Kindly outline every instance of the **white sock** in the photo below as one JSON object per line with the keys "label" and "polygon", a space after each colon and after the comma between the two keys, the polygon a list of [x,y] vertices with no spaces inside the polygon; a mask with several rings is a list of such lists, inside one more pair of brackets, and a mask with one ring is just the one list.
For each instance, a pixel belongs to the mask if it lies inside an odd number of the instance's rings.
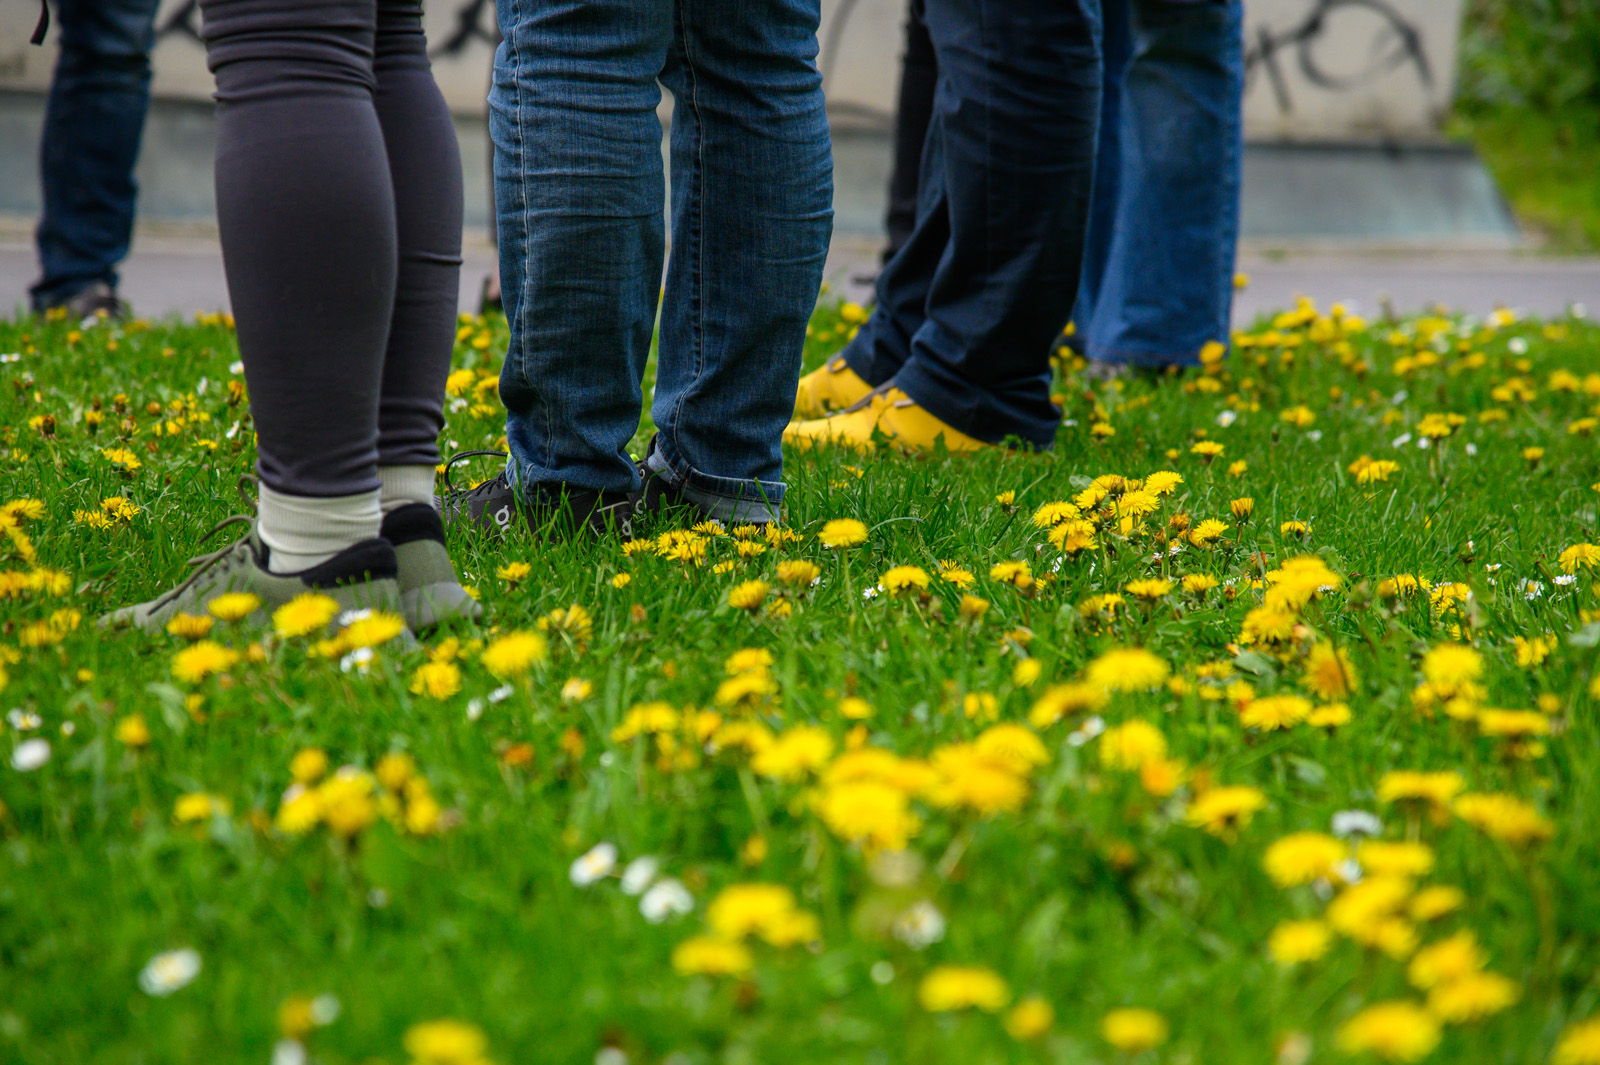
{"label": "white sock", "polygon": [[280,494],[262,484],[257,509],[257,533],[269,551],[268,570],[280,574],[297,573],[325,562],[354,544],[378,537],[382,518],[378,491],[339,497],[310,497]]}
{"label": "white sock", "polygon": [[394,510],[413,503],[424,503],[435,506],[435,467],[420,466],[380,466],[378,471],[381,484],[380,503],[383,517],[387,517]]}

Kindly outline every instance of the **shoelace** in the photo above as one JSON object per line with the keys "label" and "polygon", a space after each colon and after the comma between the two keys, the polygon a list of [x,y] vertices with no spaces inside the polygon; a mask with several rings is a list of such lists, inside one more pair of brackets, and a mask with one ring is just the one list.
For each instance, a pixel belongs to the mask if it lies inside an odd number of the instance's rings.
{"label": "shoelace", "polygon": [[[151,606],[152,612],[172,602],[193,585],[214,565],[232,553],[236,552],[245,541],[241,540],[229,544],[212,552],[190,558],[186,564],[194,569],[186,579],[174,588],[156,599]],[[253,529],[255,520],[252,515],[233,515],[220,522],[200,539],[203,544],[224,529],[235,524],[245,523]]]}
{"label": "shoelace", "polygon": [[[194,568],[187,578],[176,587],[153,601],[152,610],[158,609],[172,601],[193,584],[214,564],[238,548],[243,541],[236,541],[214,551],[188,559],[186,565]],[[208,541],[223,529],[235,524],[244,523],[250,525],[253,531],[255,519],[253,515],[257,508],[256,500],[247,493],[247,486],[259,488],[259,479],[249,474],[243,474],[236,483],[236,490],[252,513],[230,516],[217,524],[200,539],[202,544]]]}
{"label": "shoelace", "polygon": [[447,495],[463,495],[469,498],[475,498],[497,489],[500,476],[491,477],[475,487],[465,490],[456,490],[451,477],[451,471],[458,462],[475,457],[507,457],[507,452],[493,449],[458,452],[446,461],[443,473]]}

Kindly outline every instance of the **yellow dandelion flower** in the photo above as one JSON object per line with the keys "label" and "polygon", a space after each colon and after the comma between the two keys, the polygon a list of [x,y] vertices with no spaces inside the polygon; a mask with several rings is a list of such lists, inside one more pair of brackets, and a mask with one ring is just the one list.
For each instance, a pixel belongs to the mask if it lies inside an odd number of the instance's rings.
{"label": "yellow dandelion flower", "polygon": [[1107,768],[1115,770],[1139,771],[1148,763],[1165,759],[1168,749],[1166,737],[1160,730],[1146,721],[1136,719],[1106,729],[1098,741],[1100,762]]}
{"label": "yellow dandelion flower", "polygon": [[1326,954],[1332,943],[1333,936],[1331,930],[1323,921],[1314,920],[1291,920],[1280,922],[1269,936],[1268,949],[1271,956],[1280,965],[1290,966],[1318,960]]}
{"label": "yellow dandelion flower", "polygon": [[831,548],[845,548],[857,546],[865,542],[868,535],[868,529],[864,523],[856,519],[844,518],[827,521],[818,535],[819,541],[825,546]]}
{"label": "yellow dandelion flower", "polygon": [[1571,574],[1576,573],[1579,569],[1592,570],[1600,567],[1600,545],[1588,543],[1578,543],[1563,550],[1558,557],[1558,565],[1564,573]]}
{"label": "yellow dandelion flower", "polygon": [[1551,1057],[1551,1065],[1600,1065],[1600,1015],[1571,1025],[1564,1030]]}
{"label": "yellow dandelion flower", "polygon": [[803,588],[811,586],[820,576],[821,570],[817,564],[808,560],[786,560],[779,563],[776,568],[776,574],[779,581],[792,587]]}
{"label": "yellow dandelion flower", "polygon": [[347,649],[353,649],[377,647],[397,637],[406,631],[406,623],[400,615],[386,612],[372,612],[358,618],[340,632],[339,639]]}
{"label": "yellow dandelion flower", "polygon": [[548,644],[545,638],[537,633],[522,631],[517,631],[494,638],[481,653],[480,660],[489,672],[502,679],[513,679],[525,675],[535,663],[545,660],[548,656]]}
{"label": "yellow dandelion flower", "polygon": [[201,615],[192,615],[180,612],[167,623],[166,630],[169,634],[186,639],[197,640],[203,638],[209,634],[215,622],[213,617]]}
{"label": "yellow dandelion flower", "polygon": [[944,965],[935,968],[924,977],[918,988],[918,1002],[928,1012],[952,1012],[974,1008],[991,1013],[998,1013],[1010,1000],[1009,987],[999,975],[987,968]]}
{"label": "yellow dandelion flower", "polygon": [[930,582],[929,575],[920,567],[909,565],[892,567],[882,575],[880,581],[884,589],[892,595],[900,595],[913,590],[926,590]]}
{"label": "yellow dandelion flower", "polygon": [[1170,672],[1166,662],[1143,648],[1129,647],[1109,650],[1090,662],[1084,673],[1086,683],[1110,691],[1128,692],[1146,690],[1157,687],[1166,680]]}
{"label": "yellow dandelion flower", "polygon": [[752,770],[761,775],[786,782],[795,782],[810,774],[814,774],[826,765],[834,749],[833,739],[823,729],[813,726],[796,726],[779,733],[768,747],[756,755],[751,764]]}
{"label": "yellow dandelion flower", "polygon": [[303,637],[324,629],[340,612],[339,604],[331,597],[315,592],[307,592],[296,597],[273,612],[274,629],[279,636],[287,638]]}
{"label": "yellow dandelion flower", "polygon": [[261,599],[253,593],[227,593],[217,596],[208,603],[207,608],[211,615],[224,622],[236,622],[255,612],[261,605]]}
{"label": "yellow dandelion flower", "polygon": [[481,1030],[468,1023],[452,1019],[441,1019],[413,1025],[406,1032],[402,1044],[413,1059],[412,1065],[486,1065],[488,1042]]}
{"label": "yellow dandelion flower", "polygon": [[412,675],[410,683],[410,691],[415,694],[438,700],[446,699],[458,693],[461,689],[461,676],[459,667],[450,661],[429,661],[418,667]]}
{"label": "yellow dandelion flower", "polygon": [[672,950],[671,963],[674,971],[682,975],[732,976],[747,973],[754,967],[754,960],[750,951],[742,943],[717,936],[700,935],[680,942]]}
{"label": "yellow dandelion flower", "polygon": [[1250,700],[1239,712],[1239,721],[1244,727],[1270,731],[1290,728],[1307,720],[1313,710],[1310,701],[1295,694],[1279,694]]}
{"label": "yellow dandelion flower", "polygon": [[518,583],[526,578],[531,574],[532,568],[531,564],[525,561],[513,561],[500,566],[496,569],[496,575],[499,579],[512,584]]}
{"label": "yellow dandelion flower", "polygon": [[1254,814],[1266,805],[1266,796],[1257,789],[1246,786],[1214,787],[1193,798],[1185,812],[1185,822],[1220,837],[1228,837],[1238,829],[1248,825]]}
{"label": "yellow dandelion flower", "polygon": [[770,593],[771,587],[765,580],[754,579],[742,582],[731,589],[728,594],[728,602],[731,608],[749,611],[758,609]]}
{"label": "yellow dandelion flower", "polygon": [[114,735],[117,741],[130,748],[139,749],[145,747],[151,742],[152,736],[144,717],[140,714],[131,714],[121,719],[115,728]]}
{"label": "yellow dandelion flower", "polygon": [[1491,972],[1479,972],[1466,975],[1454,981],[1437,985],[1427,994],[1427,1009],[1438,1019],[1449,1024],[1462,1024],[1474,1022],[1507,1009],[1521,996],[1518,985],[1502,974]]}
{"label": "yellow dandelion flower", "polygon": [[299,750],[290,761],[290,772],[292,779],[298,783],[306,785],[313,784],[325,776],[329,767],[329,759],[325,751],[315,746]]}
{"label": "yellow dandelion flower", "polygon": [[1028,1041],[1040,1038],[1047,1034],[1053,1026],[1055,1018],[1054,1010],[1042,996],[1030,995],[1019,1001],[1007,1014],[1004,1020],[1004,1027],[1011,1037],[1020,1041]]}
{"label": "yellow dandelion flower", "polygon": [[174,657],[171,668],[173,676],[184,683],[197,684],[209,676],[226,671],[238,662],[240,657],[238,652],[209,640],[202,639],[178,652]]}
{"label": "yellow dandelion flower", "polygon": [[1118,1050],[1128,1054],[1138,1054],[1164,1044],[1169,1037],[1170,1031],[1168,1023],[1162,1015],[1154,1011],[1140,1008],[1121,1008],[1109,1012],[1101,1018],[1100,1031],[1105,1041]]}
{"label": "yellow dandelion flower", "polygon": [[1426,1009],[1410,1001],[1395,1000],[1383,1002],[1367,1007],[1340,1028],[1337,1036],[1340,1047],[1351,1054],[1369,1052],[1387,1061],[1406,1063],[1419,1061],[1434,1050],[1441,1038],[1440,1024]]}
{"label": "yellow dandelion flower", "polygon": [[1283,888],[1336,878],[1335,868],[1349,856],[1348,847],[1341,841],[1331,836],[1316,832],[1299,832],[1281,838],[1268,847],[1263,858],[1263,866],[1275,883]]}

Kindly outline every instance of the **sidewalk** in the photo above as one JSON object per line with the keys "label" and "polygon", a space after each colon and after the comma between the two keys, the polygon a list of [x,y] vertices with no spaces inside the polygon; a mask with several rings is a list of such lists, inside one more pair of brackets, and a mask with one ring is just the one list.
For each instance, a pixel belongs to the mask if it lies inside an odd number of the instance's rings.
{"label": "sidewalk", "polygon": [[[1324,306],[1342,300],[1364,316],[1378,313],[1385,298],[1400,315],[1436,306],[1482,314],[1503,306],[1541,317],[1565,313],[1573,303],[1600,310],[1600,258],[1545,258],[1504,253],[1354,254],[1345,252],[1267,253],[1245,249],[1239,266],[1252,280],[1236,301],[1235,324],[1246,325],[1258,315],[1288,308],[1302,294]],[[219,250],[212,235],[198,232],[141,233],[122,271],[122,293],[140,316],[155,318],[226,308],[227,294]],[[36,265],[26,229],[10,218],[0,225],[0,317],[26,305],[26,288],[35,276]],[[869,277],[876,266],[876,244],[859,238],[843,237],[835,241],[826,273],[837,290],[854,299],[870,299]],[[475,309],[481,286],[495,254],[485,241],[471,240],[466,248],[461,287],[462,309]]]}

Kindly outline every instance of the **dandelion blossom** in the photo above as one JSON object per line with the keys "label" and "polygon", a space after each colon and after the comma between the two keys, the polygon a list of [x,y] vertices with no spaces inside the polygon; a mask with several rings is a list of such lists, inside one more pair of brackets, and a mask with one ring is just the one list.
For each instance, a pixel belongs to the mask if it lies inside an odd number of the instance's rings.
{"label": "dandelion blossom", "polygon": [[496,638],[490,642],[481,655],[481,662],[490,673],[503,680],[524,676],[536,662],[545,660],[548,656],[548,645],[546,639],[539,634],[525,631],[517,631]]}
{"label": "dandelion blossom", "polygon": [[865,542],[868,534],[867,525],[856,519],[843,518],[831,520],[824,525],[817,538],[825,546],[831,548],[845,548],[857,546]]}
{"label": "dandelion blossom", "polygon": [[340,612],[339,604],[331,597],[316,592],[307,592],[296,597],[273,612],[273,626],[278,635],[287,638],[303,637],[324,629]]}
{"label": "dandelion blossom", "polygon": [[918,988],[918,1001],[924,1009],[930,1012],[949,1012],[975,1008],[992,1013],[998,1012],[1009,1002],[1010,994],[1006,982],[990,969],[978,967],[950,966],[938,966],[926,975]]}
{"label": "dandelion blossom", "polygon": [[1387,1061],[1406,1063],[1419,1061],[1433,1051],[1440,1041],[1441,1033],[1439,1022],[1420,1005],[1405,1000],[1394,1000],[1376,1004],[1361,1011],[1340,1029],[1337,1038],[1341,1047],[1349,1053],[1370,1052]]}

